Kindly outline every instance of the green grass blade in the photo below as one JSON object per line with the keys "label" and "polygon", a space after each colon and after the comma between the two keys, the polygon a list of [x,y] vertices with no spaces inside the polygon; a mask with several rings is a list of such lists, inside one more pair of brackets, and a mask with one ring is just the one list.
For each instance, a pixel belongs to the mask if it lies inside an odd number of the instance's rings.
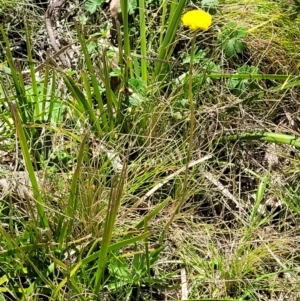
{"label": "green grass blade", "polygon": [[100,119],[96,117],[95,112],[88,99],[86,99],[84,95],[72,78],[66,75],[64,75],[64,80],[69,90],[74,98],[79,102],[79,106],[76,106],[79,111],[79,112],[84,113],[84,111],[88,113],[89,117],[90,124],[95,130],[98,135],[101,136],[103,132],[100,125],[99,120]]}
{"label": "green grass blade", "polygon": [[121,7],[123,23],[124,46],[124,61],[125,65],[124,82],[124,86],[126,86],[127,88],[128,82],[128,75],[129,77],[128,71],[132,77],[133,75],[132,64],[131,59],[131,55],[130,42],[129,31],[128,10],[128,0],[119,1],[121,2]]}
{"label": "green grass blade", "polygon": [[218,79],[224,78],[239,79],[260,80],[283,80],[285,81],[290,80],[294,80],[300,77],[298,76],[289,75],[277,74],[239,74],[221,73],[214,73],[210,74],[207,74],[207,78]]}
{"label": "green grass blade", "polygon": [[[80,267],[81,265],[81,261],[74,266],[70,272],[70,275],[68,275],[63,279],[61,281],[56,287],[53,291],[52,296],[53,300],[57,300],[57,299],[59,292],[65,285],[69,280],[70,277],[73,277],[76,272]],[[81,299],[80,297],[79,299]]]}
{"label": "green grass blade", "polygon": [[169,20],[170,20],[167,26],[167,30],[165,35],[161,46],[159,50],[158,59],[161,61],[156,62],[155,66],[154,79],[156,79],[158,75],[159,77],[160,75],[163,67],[162,64],[163,64],[161,60],[168,60],[169,56],[171,55],[170,50],[176,34],[180,20],[181,20],[181,16],[186,4],[186,0],[179,0],[179,2],[173,15],[170,15]]}
{"label": "green grass blade", "polygon": [[[42,105],[42,109],[41,113],[40,118],[41,121],[45,121],[46,108],[48,92],[48,88],[49,74],[49,70],[50,70],[48,66],[45,69],[44,75],[43,86],[42,99],[43,97]],[[48,116],[52,114],[52,111],[49,111],[48,114]],[[53,69],[53,74],[55,73]],[[50,103],[51,105],[51,102]],[[53,109],[53,106],[52,107]]]}
{"label": "green grass blade", "polygon": [[148,238],[152,235],[152,232],[150,230],[139,235],[128,239],[124,239],[120,241],[109,246],[108,251],[110,252],[114,251],[119,250],[122,248],[131,244],[135,244],[135,243],[139,242]]}
{"label": "green grass blade", "polygon": [[[151,235],[151,232],[146,232],[137,236],[133,237],[127,239],[125,238],[116,243],[112,244],[108,247],[108,252],[119,250],[124,247],[129,245],[134,244],[138,242],[143,240]],[[99,258],[101,250],[98,251],[82,259],[82,264],[85,265]]]}
{"label": "green grass blade", "polygon": [[88,51],[86,42],[80,29],[78,25],[77,28],[77,32],[79,41],[81,45],[82,51],[83,52],[88,71],[88,74],[90,77],[94,91],[95,97],[97,101],[99,108],[101,117],[99,118],[101,119],[104,130],[106,133],[109,131],[106,112],[102,98],[102,97],[99,86],[99,80],[96,75],[94,69],[89,52]]}
{"label": "green grass blade", "polygon": [[296,147],[300,147],[300,138],[297,138],[296,136],[277,133],[273,133],[267,132],[259,133],[255,132],[257,133],[244,133],[237,135],[230,135],[217,139],[214,140],[215,142],[220,141],[228,141],[249,140],[254,140],[270,142],[275,143],[291,145]]}
{"label": "green grass blade", "polygon": [[90,87],[89,81],[88,80],[87,75],[85,71],[82,71],[81,75],[86,94],[87,97],[86,98],[87,104],[88,102],[89,107],[92,107],[93,106],[92,99],[92,93]]}
{"label": "green grass blade", "polygon": [[[52,73],[51,88],[49,101],[48,116],[47,121],[50,125],[51,123],[52,117],[55,101],[56,82],[56,74],[55,70],[52,70]],[[44,85],[44,86],[46,85],[47,86],[46,76],[45,76]],[[46,97],[48,93],[45,91],[44,97]],[[46,73],[44,74],[46,75]]]}
{"label": "green grass blade", "polygon": [[157,205],[155,209],[154,209],[149,213],[136,225],[135,226],[136,229],[140,229],[144,224],[146,219],[148,221],[149,221],[153,218],[169,203],[171,199],[170,197],[169,197],[164,200],[164,201]]}
{"label": "green grass blade", "polygon": [[168,0],[163,0],[162,7],[162,14],[160,28],[160,36],[159,41],[160,41],[159,45],[163,45],[162,44],[164,38],[165,30],[166,19],[167,13],[167,8]]}
{"label": "green grass blade", "polygon": [[286,83],[287,82],[283,83],[283,84],[271,89],[272,92],[280,91],[292,88],[299,87],[300,85],[300,80],[297,80],[292,82]]}
{"label": "green grass blade", "polygon": [[32,114],[32,110],[30,104],[28,104],[28,101],[26,96],[25,87],[22,75],[16,69],[14,65],[13,60],[12,54],[10,49],[10,45],[7,37],[2,27],[1,26],[1,31],[4,41],[6,45],[6,56],[13,80],[14,86],[16,90],[16,95],[18,100],[18,104],[20,108],[20,112],[21,118],[23,123],[27,123],[27,118],[29,117],[30,118]]}
{"label": "green grass blade", "polygon": [[23,125],[18,113],[18,109],[16,104],[12,102],[8,102],[14,122],[17,134],[19,140],[23,155],[26,167],[32,187],[37,206],[37,209],[40,221],[40,226],[43,228],[48,228],[49,224],[45,213],[43,201],[39,188],[37,180],[34,171],[29,150],[27,144],[27,140],[23,129]]}
{"label": "green grass blade", "polygon": [[86,135],[83,139],[81,144],[80,146],[79,153],[77,159],[77,165],[75,171],[73,175],[72,180],[69,196],[68,203],[64,217],[62,217],[64,220],[62,228],[60,231],[59,244],[59,249],[62,249],[62,246],[67,237],[71,232],[72,227],[73,223],[73,219],[76,211],[77,205],[77,189],[78,181],[80,176],[81,166],[83,161],[84,155],[84,151],[88,140],[88,136]]}
{"label": "green grass blade", "polygon": [[142,58],[141,59],[141,69],[142,79],[145,85],[147,85],[147,80],[148,76],[147,71],[147,61],[145,58],[147,55],[146,36],[146,24],[145,17],[146,13],[145,8],[145,1],[143,0],[139,0],[139,11],[140,31],[140,45]]}
{"label": "green grass blade", "polygon": [[266,190],[266,188],[270,178],[270,173],[269,173],[263,177],[260,182],[257,191],[256,198],[254,206],[250,216],[250,228],[257,226],[257,222],[259,206],[260,206]]}
{"label": "green grass blade", "polygon": [[[39,97],[35,70],[32,56],[31,49],[31,45],[29,31],[29,30],[26,24],[25,28],[26,40],[27,51],[29,68],[30,68],[30,73],[31,85],[33,93],[34,107],[35,107],[33,117],[33,121],[40,120],[41,116],[40,117],[39,102]],[[45,99],[44,96],[43,99]]]}
{"label": "green grass blade", "polygon": [[106,218],[103,231],[102,243],[101,245],[100,254],[98,260],[98,266],[97,271],[95,276],[95,280],[94,293],[97,295],[99,292],[104,270],[107,260],[107,256],[109,247],[111,240],[114,227],[118,211],[120,204],[123,191],[126,172],[127,166],[125,165],[122,170],[121,174],[117,174],[113,180],[112,187],[116,187],[111,189],[111,193],[109,203],[108,205]]}
{"label": "green grass blade", "polygon": [[109,131],[112,131],[114,128],[114,122],[115,118],[114,113],[113,96],[112,95],[113,93],[111,89],[110,80],[110,76],[108,70],[107,57],[106,53],[106,49],[103,49],[102,58],[103,71],[104,83],[106,92],[107,104],[107,110],[109,127]]}

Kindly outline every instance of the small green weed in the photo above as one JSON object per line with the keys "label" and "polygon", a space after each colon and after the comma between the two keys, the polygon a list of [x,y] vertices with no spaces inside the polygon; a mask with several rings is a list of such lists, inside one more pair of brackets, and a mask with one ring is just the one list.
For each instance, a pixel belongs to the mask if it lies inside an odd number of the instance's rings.
{"label": "small green weed", "polygon": [[[249,91],[253,91],[259,88],[259,86],[253,80],[249,79],[230,78],[228,81],[227,86],[230,91],[235,95],[240,98],[244,98],[248,95]],[[238,68],[237,71],[238,74],[259,74],[259,71],[257,67],[249,66],[245,65]]]}
{"label": "small green weed", "polygon": [[221,43],[221,48],[224,52],[228,58],[231,58],[242,52],[246,47],[246,43],[241,39],[247,36],[247,30],[245,27],[239,26],[234,22],[229,22],[229,23],[225,25],[222,29],[221,33],[218,35],[218,39]]}

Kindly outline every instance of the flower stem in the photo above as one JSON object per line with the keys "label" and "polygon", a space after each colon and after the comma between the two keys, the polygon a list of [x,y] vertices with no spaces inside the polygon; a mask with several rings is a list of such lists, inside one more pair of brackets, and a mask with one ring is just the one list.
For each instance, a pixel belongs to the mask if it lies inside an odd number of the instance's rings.
{"label": "flower stem", "polygon": [[189,168],[189,164],[191,160],[193,149],[194,134],[195,122],[194,110],[193,93],[192,89],[193,77],[193,62],[194,56],[195,44],[197,33],[197,31],[195,31],[193,37],[191,47],[190,65],[189,70],[189,85],[188,87],[189,91],[188,96],[190,108],[190,130],[188,144],[187,158],[186,163],[185,172],[182,195],[175,209],[172,214],[168,223],[168,225],[170,225],[183,206],[185,201],[187,189],[188,174]]}
{"label": "flower stem", "polygon": [[185,174],[183,186],[183,191],[181,200],[179,203],[178,212],[182,207],[184,203],[186,195],[187,187],[188,174],[189,168],[189,164],[191,160],[193,149],[194,134],[195,122],[194,110],[193,93],[192,87],[193,81],[193,63],[195,48],[195,44],[197,33],[197,31],[194,31],[194,32],[191,45],[191,54],[190,59],[189,74],[188,97],[190,109],[190,129],[188,145],[187,157],[186,164]]}

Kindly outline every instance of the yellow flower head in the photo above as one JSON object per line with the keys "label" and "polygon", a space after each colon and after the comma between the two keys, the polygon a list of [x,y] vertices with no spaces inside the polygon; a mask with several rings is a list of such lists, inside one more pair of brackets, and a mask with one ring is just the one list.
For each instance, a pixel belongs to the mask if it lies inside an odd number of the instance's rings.
{"label": "yellow flower head", "polygon": [[212,16],[208,13],[204,11],[199,9],[200,10],[193,10],[189,11],[182,16],[182,21],[184,25],[194,31],[198,29],[200,29],[204,31],[208,29],[211,26],[212,22]]}

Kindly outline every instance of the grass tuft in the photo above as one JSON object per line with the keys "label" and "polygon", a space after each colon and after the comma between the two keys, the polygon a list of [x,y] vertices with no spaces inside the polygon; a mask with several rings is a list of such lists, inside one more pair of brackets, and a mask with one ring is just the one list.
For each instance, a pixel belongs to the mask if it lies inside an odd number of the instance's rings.
{"label": "grass tuft", "polygon": [[[55,9],[51,17],[57,43],[61,50],[55,54],[44,34],[44,16],[47,5],[34,1],[13,2],[3,1],[0,11],[1,28],[0,81],[0,300],[241,300],[299,300],[299,294],[299,148],[299,46],[295,41],[299,35],[299,6],[297,1],[287,4],[276,1],[204,1],[193,4],[193,9],[200,8],[212,14],[213,22],[209,30],[192,32],[181,24],[181,15],[192,7],[185,1],[153,1],[147,0],[114,2],[121,9],[111,16],[106,1],[92,1],[75,7],[69,2]],[[70,69],[64,69],[57,57],[62,53],[70,60]]]}

